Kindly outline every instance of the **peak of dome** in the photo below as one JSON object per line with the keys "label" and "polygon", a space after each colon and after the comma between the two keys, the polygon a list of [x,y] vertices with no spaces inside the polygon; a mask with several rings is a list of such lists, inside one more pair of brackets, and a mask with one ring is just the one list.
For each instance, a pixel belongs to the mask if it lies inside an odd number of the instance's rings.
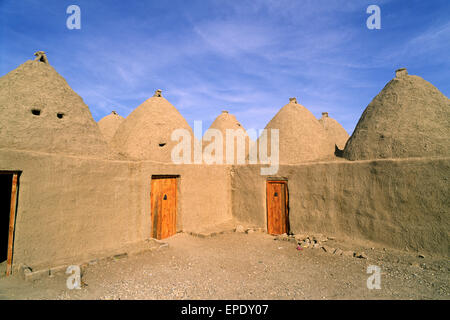
{"label": "peak of dome", "polygon": [[224,135],[225,134],[225,130],[228,129],[241,129],[245,131],[241,124],[239,122],[233,114],[231,114],[227,111],[222,111],[222,113],[216,118],[212,124],[211,123],[210,129],[217,129],[222,130]]}
{"label": "peak of dome", "polygon": [[[222,157],[222,163],[226,163],[226,153],[228,141],[227,140],[227,134],[233,133],[235,138],[233,138],[234,148],[234,163],[237,163],[238,157],[238,151],[237,146],[239,142],[237,141],[239,140],[244,143],[245,147],[245,151],[243,152],[244,160],[247,156],[249,151],[250,145],[250,139],[246,131],[236,118],[234,115],[228,113],[228,111],[223,111],[214,121],[211,125],[209,129],[205,133],[203,139],[203,148],[207,150],[217,141],[213,140],[209,140],[211,132],[209,130],[213,129],[221,131],[222,137],[222,144],[223,150]],[[234,132],[230,132],[229,130],[234,130]],[[215,151],[212,153],[215,154]]]}
{"label": "peak of dome", "polygon": [[105,138],[107,142],[110,142],[115,133],[119,127],[125,119],[121,116],[115,111],[112,111],[110,114],[104,117],[98,121],[98,125],[100,129],[101,132]]}
{"label": "peak of dome", "polygon": [[46,64],[49,64],[49,62],[45,52],[43,51],[38,51],[34,53],[34,56],[36,56],[35,61],[37,61],[42,62]]}
{"label": "peak of dome", "polygon": [[345,129],[334,119],[329,117],[328,112],[322,112],[322,117],[319,121],[325,130],[329,140],[336,145],[339,150],[343,150],[348,139],[349,135]]}
{"label": "peak of dome", "polygon": [[400,68],[395,71],[396,78],[400,78],[404,77],[408,75],[407,69],[405,68]]}
{"label": "peak of dome", "polygon": [[171,150],[179,143],[171,139],[172,132],[177,129],[186,129],[193,138],[192,130],[184,118],[172,104],[163,97],[155,95],[145,101],[132,112],[120,125],[111,141],[113,148],[122,154],[133,159],[148,160],[163,162],[171,162]]}
{"label": "peak of dome", "polygon": [[449,141],[450,131],[450,100],[429,82],[416,75],[407,75],[405,71],[399,71],[397,77],[391,80],[371,102],[364,111],[352,135],[348,141],[344,153],[344,157],[350,160],[387,158],[400,158],[430,156],[442,156],[450,155],[450,145]]}
{"label": "peak of dome", "polygon": [[45,56],[41,54],[38,60],[29,60],[0,78],[0,121],[5,123],[0,123],[1,130],[0,147],[7,147],[13,149],[82,155],[98,155],[107,153],[107,145],[87,106],[79,95],[75,93],[62,76],[58,74],[56,70],[46,62],[41,61]]}
{"label": "peak of dome", "polygon": [[[300,104],[291,102],[282,108],[267,125],[266,129],[279,129],[279,153],[280,163],[292,164],[307,161],[333,158],[335,149],[333,143],[329,140],[323,127],[310,111]],[[268,149],[270,149],[270,132],[268,132],[268,140],[269,144]]]}

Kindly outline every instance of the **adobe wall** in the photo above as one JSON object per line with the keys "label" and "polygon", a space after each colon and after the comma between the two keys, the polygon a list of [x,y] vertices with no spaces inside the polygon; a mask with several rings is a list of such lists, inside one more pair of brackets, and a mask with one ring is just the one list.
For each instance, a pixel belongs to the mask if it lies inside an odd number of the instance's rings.
{"label": "adobe wall", "polygon": [[[266,227],[265,181],[268,177],[260,175],[260,166],[214,166],[162,164],[148,161],[140,162],[102,159],[0,149],[0,170],[21,170],[14,245],[14,268],[23,263],[35,268],[75,263],[103,256],[108,252],[116,254],[123,246],[141,242],[150,237],[151,224],[150,199],[151,175],[179,175],[178,230],[197,231],[235,218],[244,225]],[[281,166],[277,176],[287,178],[290,197],[290,219],[292,232],[319,232],[331,235],[376,241],[392,247],[416,249],[448,255],[450,220],[450,198],[448,184],[450,177],[450,158],[328,162]]]}
{"label": "adobe wall", "polygon": [[[231,202],[231,192],[230,187],[231,181],[230,172],[231,166],[219,165],[189,165],[159,164],[148,161],[142,161],[140,175],[144,195],[150,195],[150,183],[152,175],[180,175],[178,182],[179,199],[178,203],[179,219],[182,225],[178,225],[178,229],[182,227],[183,231],[189,231],[196,232],[232,219]],[[150,196],[144,196],[142,206],[146,208],[150,208]]]}
{"label": "adobe wall", "polygon": [[[310,164],[281,166],[277,176],[288,178],[291,231],[295,233],[315,232],[355,239],[365,239],[381,243],[388,247],[408,248],[448,255],[450,223],[450,196],[449,191],[450,169],[450,158],[418,158],[414,159],[394,160],[329,162]],[[267,177],[259,174],[259,166],[234,166],[232,170],[232,190],[233,216],[243,224],[257,226],[266,228],[265,184]]]}
{"label": "adobe wall", "polygon": [[0,149],[0,170],[16,170],[21,171],[15,232],[13,269],[22,263],[37,269],[44,267],[75,263],[111,254],[117,254],[123,247],[150,238],[151,223],[150,200],[151,175],[156,174],[180,174],[178,230],[194,231],[201,226],[209,224],[213,225],[231,218],[229,166],[213,166],[209,167],[169,165],[141,162],[109,160],[32,152],[15,151],[10,149]]}

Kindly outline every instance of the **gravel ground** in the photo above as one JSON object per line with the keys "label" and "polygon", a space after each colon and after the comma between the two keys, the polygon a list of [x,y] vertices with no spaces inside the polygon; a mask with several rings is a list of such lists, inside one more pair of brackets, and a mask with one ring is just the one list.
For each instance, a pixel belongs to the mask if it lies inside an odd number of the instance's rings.
{"label": "gravel ground", "polygon": [[[261,233],[227,233],[208,238],[200,238],[181,233],[167,240],[169,246],[158,250],[122,258],[102,260],[83,269],[81,290],[68,290],[65,285],[67,276],[63,274],[27,282],[15,276],[0,279],[0,299],[7,299],[449,299],[450,264],[448,259],[436,256],[419,257],[417,253],[386,249],[368,244],[357,244],[342,240],[327,241],[327,246],[366,253],[367,259],[331,254],[320,248],[298,250],[295,242],[275,240],[272,236]],[[378,265],[381,269],[381,289],[368,290],[366,283],[369,276],[366,272],[369,265]]]}

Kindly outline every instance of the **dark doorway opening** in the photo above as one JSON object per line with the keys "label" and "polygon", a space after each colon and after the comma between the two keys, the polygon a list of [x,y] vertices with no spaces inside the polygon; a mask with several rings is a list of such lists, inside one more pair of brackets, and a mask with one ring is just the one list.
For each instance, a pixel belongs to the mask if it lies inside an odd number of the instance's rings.
{"label": "dark doorway opening", "polygon": [[11,198],[12,184],[13,174],[0,174],[0,263],[7,261],[8,249],[9,230],[10,218]]}
{"label": "dark doorway opening", "polygon": [[9,276],[12,272],[13,250],[15,224],[18,189],[19,172],[0,171],[0,273]]}

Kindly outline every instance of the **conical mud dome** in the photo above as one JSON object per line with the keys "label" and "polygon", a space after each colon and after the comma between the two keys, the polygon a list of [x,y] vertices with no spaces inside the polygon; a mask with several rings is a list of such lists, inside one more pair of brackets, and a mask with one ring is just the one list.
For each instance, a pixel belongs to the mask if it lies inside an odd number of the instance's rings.
{"label": "conical mud dome", "polygon": [[324,128],[330,141],[331,141],[341,150],[343,150],[348,139],[349,139],[349,135],[346,131],[336,120],[329,117],[327,112],[322,112],[322,118],[318,120]]}
{"label": "conical mud dome", "polygon": [[53,67],[49,65],[43,52],[38,60],[26,62],[4,76],[0,78],[0,147],[23,150],[82,155],[99,155],[107,153],[107,144],[91,114],[89,109],[80,96],[72,90],[63,77],[59,75]]}
{"label": "conical mud dome", "polygon": [[193,132],[187,122],[174,106],[163,97],[159,89],[155,95],[144,102],[131,113],[123,122],[118,129],[111,142],[112,147],[121,154],[132,159],[147,160],[151,160],[161,162],[172,162],[171,153],[173,148],[178,145],[178,141],[172,141],[171,137],[174,130],[179,129],[183,129],[187,131],[193,140]]}
{"label": "conical mud dome", "polygon": [[[282,108],[266,126],[266,130],[275,129],[279,129],[279,160],[281,164],[293,164],[306,161],[334,159],[334,154],[335,148],[333,143],[329,140],[323,127],[310,111],[303,106],[297,103],[296,98],[291,98],[289,103]],[[270,132],[268,132],[268,146],[269,154],[271,149],[270,138]]]}
{"label": "conical mud dome", "polygon": [[[242,160],[243,158],[243,164],[248,155],[249,147],[249,143],[250,139],[247,133],[243,127],[239,122],[234,115],[228,113],[228,111],[223,111],[214,121],[211,125],[209,129],[205,132],[203,143],[203,149],[208,151],[208,146],[214,143],[214,138],[209,141],[204,140],[210,132],[208,130],[213,129],[220,131],[222,136],[223,152],[222,163],[227,163],[226,157],[227,141],[227,129],[229,135],[233,134],[233,143],[229,146],[234,153],[234,158],[233,163],[238,165],[238,141],[241,139],[244,147],[242,151],[243,155]],[[213,151],[213,155],[215,154]]]}
{"label": "conical mud dome", "polygon": [[101,132],[105,138],[107,142],[110,142],[112,138],[116,132],[119,127],[125,119],[121,116],[115,111],[113,111],[108,115],[99,120],[98,123]]}
{"label": "conical mud dome", "polygon": [[388,83],[366,108],[344,150],[344,157],[350,160],[387,158],[401,158],[431,156],[450,156],[450,100],[431,84],[420,77],[412,75],[408,75],[406,69],[399,69],[396,73],[396,77]]}

